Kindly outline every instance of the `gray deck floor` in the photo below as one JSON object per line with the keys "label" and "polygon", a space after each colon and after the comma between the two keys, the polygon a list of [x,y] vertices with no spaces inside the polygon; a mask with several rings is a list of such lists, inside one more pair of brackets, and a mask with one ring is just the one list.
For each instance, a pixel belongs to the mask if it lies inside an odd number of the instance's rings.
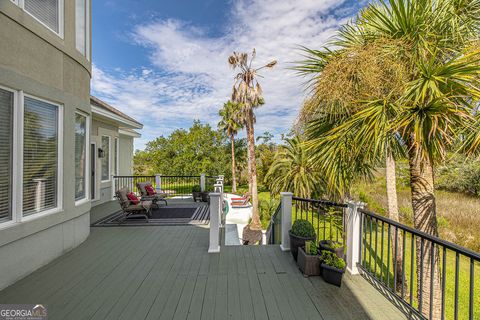
{"label": "gray deck floor", "polygon": [[207,254],[208,229],[194,226],[128,227],[92,228],[90,237],[82,245],[0,292],[0,303],[40,303],[47,306],[50,319],[289,319],[399,319],[406,318],[398,310],[360,276],[352,277],[347,275],[341,288],[328,285],[320,277],[304,278],[299,272],[289,253],[281,252],[278,246],[240,246],[222,247],[220,254]]}

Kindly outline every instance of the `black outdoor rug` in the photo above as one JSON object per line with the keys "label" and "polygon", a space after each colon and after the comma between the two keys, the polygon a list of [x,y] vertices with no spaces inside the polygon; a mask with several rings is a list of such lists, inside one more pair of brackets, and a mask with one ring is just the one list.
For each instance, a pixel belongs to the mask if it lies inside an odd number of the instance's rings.
{"label": "black outdoor rug", "polygon": [[142,217],[128,218],[124,220],[124,214],[120,211],[106,217],[92,224],[92,226],[154,226],[177,225],[204,225],[209,223],[209,206],[205,205],[200,205],[202,206],[190,207],[168,206],[152,209],[148,221]]}

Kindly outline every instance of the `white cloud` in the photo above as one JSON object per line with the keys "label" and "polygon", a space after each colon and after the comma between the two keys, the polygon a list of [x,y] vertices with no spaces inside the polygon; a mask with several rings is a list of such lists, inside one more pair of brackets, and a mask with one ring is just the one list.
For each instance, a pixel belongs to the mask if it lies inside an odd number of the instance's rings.
{"label": "white cloud", "polygon": [[239,0],[233,5],[230,20],[219,37],[210,37],[208,31],[179,20],[157,20],[136,26],[131,36],[137,44],[149,48],[152,67],[126,72],[108,72],[95,67],[92,88],[96,94],[144,123],[143,137],[136,146],[142,148],[145,142],[161,134],[168,134],[175,128],[189,126],[193,119],[199,119],[215,126],[218,121],[218,108],[229,98],[235,72],[228,67],[227,60],[232,51],[250,51],[255,47],[257,51],[257,65],[275,59],[280,62],[274,69],[265,71],[261,83],[264,89],[265,105],[257,111],[256,133],[260,134],[266,130],[276,133],[287,132],[293,123],[303,99],[302,79],[298,77],[288,68],[291,62],[301,59],[298,45],[317,48],[323,45],[356,8],[343,6],[343,1],[333,0],[283,0]]}

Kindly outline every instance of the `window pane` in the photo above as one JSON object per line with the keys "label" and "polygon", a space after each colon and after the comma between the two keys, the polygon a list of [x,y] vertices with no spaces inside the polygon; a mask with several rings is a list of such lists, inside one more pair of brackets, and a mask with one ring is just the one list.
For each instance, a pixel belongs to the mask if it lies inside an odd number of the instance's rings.
{"label": "window pane", "polygon": [[113,173],[114,175],[118,175],[118,142],[118,138],[115,138],[114,146],[114,150],[113,152],[114,156],[113,165]]}
{"label": "window pane", "polygon": [[25,10],[31,14],[46,25],[55,32],[59,33],[59,0],[24,0],[24,4]]}
{"label": "window pane", "polygon": [[86,0],[76,0],[76,12],[75,16],[76,30],[76,46],[77,50],[85,56],[86,54]]}
{"label": "window pane", "polygon": [[85,178],[86,180],[86,117],[76,113],[75,120],[75,200],[84,199],[86,195],[86,183]]}
{"label": "window pane", "polygon": [[12,92],[0,89],[0,154],[0,198],[3,199],[0,203],[0,221],[11,219],[11,195],[12,173],[12,156],[13,108],[14,97]]}
{"label": "window pane", "polygon": [[58,152],[58,107],[54,105],[25,96],[24,111],[24,133],[23,188],[22,192],[23,196],[23,214],[28,215],[57,207],[57,200]]}
{"label": "window pane", "polygon": [[103,158],[101,158],[101,168],[102,172],[101,176],[101,180],[105,181],[110,179],[110,167],[109,163],[110,159],[110,137],[106,136],[102,136],[102,142]]}

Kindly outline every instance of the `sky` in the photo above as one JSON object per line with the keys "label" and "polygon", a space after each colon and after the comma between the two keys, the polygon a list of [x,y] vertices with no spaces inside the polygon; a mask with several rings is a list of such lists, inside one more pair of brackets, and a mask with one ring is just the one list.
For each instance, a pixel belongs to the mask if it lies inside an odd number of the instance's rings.
{"label": "sky", "polygon": [[94,0],[92,4],[92,59],[93,63],[92,94],[112,105],[143,123],[142,137],[135,141],[135,149],[143,149],[147,142],[161,135],[168,136],[174,129],[190,127],[195,119],[216,127],[219,120],[218,111],[231,95],[235,71],[230,68],[227,62],[228,57],[233,51],[250,53],[255,47],[257,54],[254,65],[260,66],[274,59],[279,62],[273,69],[262,72],[260,80],[264,93],[265,104],[256,111],[257,119],[255,130],[257,136],[268,130],[277,140],[292,127],[305,96],[304,80],[289,69],[295,61],[303,60],[299,46],[319,49],[328,42],[340,26],[353,18],[365,1],[327,0],[238,0],[234,1],[206,0]]}

